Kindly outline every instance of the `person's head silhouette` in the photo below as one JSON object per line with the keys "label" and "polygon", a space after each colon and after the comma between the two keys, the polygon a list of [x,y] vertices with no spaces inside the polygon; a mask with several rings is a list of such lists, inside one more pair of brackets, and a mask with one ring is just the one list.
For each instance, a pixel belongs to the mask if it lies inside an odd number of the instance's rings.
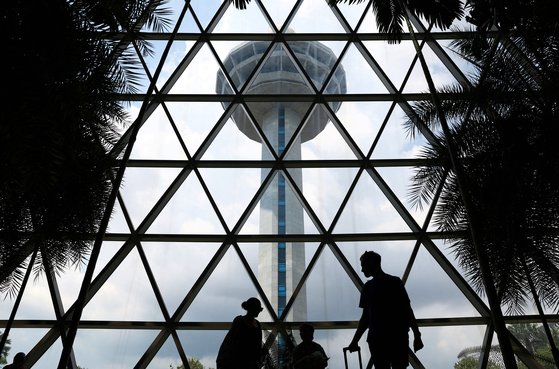
{"label": "person's head silhouette", "polygon": [[253,317],[257,317],[262,310],[263,310],[260,300],[255,297],[252,297],[242,303],[241,306],[243,309],[247,311],[247,315]]}
{"label": "person's head silhouette", "polygon": [[299,327],[300,336],[303,342],[308,342],[313,340],[314,338],[314,327],[309,324],[305,323]]}
{"label": "person's head silhouette", "polygon": [[18,352],[14,357],[13,362],[10,367],[12,368],[19,369],[23,369],[23,366],[26,358],[26,354],[22,352]]}
{"label": "person's head silhouette", "polygon": [[381,265],[381,257],[378,253],[371,251],[365,251],[360,258],[361,263],[362,271],[366,277],[376,276],[382,272]]}

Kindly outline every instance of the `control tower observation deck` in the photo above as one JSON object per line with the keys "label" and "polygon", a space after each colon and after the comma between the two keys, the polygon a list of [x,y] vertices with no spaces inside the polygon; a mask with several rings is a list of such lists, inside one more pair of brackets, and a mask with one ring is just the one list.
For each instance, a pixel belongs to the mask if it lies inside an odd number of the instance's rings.
{"label": "control tower observation deck", "polygon": [[[237,90],[245,87],[244,94],[273,95],[295,95],[314,94],[314,90],[304,75],[297,67],[282,44],[276,44],[252,78],[253,72],[270,44],[264,41],[253,41],[244,43],[232,50],[223,63]],[[279,315],[281,314],[305,270],[305,245],[299,241],[259,244],[258,280]],[[290,191],[283,175],[279,173],[261,199],[259,225],[261,234],[304,234],[304,210],[294,193]],[[307,114],[311,103],[301,102],[294,96],[293,101],[275,101],[248,103],[251,113],[278,155],[282,152],[295,131]],[[317,41],[299,41],[288,44],[316,88],[320,90],[336,62],[336,57],[330,48]],[[323,130],[328,122],[328,116],[323,108],[317,106],[308,117],[299,135],[289,150],[289,160],[301,160],[301,143],[313,139]],[[238,128],[249,138],[258,142],[262,141],[249,116],[243,109],[237,108],[231,116]],[[344,69],[340,64],[327,84],[323,94],[344,94],[346,90],[346,82]],[[305,321],[307,316],[306,290],[302,288],[299,293],[288,316],[295,321]],[[219,71],[217,75],[216,92],[220,94],[234,94],[223,72]],[[302,170],[289,170],[298,187],[302,190]],[[269,151],[263,144],[262,153],[262,160],[274,160]],[[334,102],[329,105],[334,111],[338,110],[341,102]],[[253,80],[244,87],[250,77]],[[266,175],[263,169],[262,178]]]}

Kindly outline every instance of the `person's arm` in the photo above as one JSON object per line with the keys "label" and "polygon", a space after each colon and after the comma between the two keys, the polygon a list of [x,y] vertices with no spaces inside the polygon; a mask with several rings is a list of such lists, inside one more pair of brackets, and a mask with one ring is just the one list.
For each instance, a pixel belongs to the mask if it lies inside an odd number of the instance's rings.
{"label": "person's arm", "polygon": [[368,326],[368,318],[364,308],[363,310],[361,318],[360,318],[357,329],[353,338],[349,346],[348,347],[350,352],[353,352],[358,350],[358,343],[365,331],[367,330]]}
{"label": "person's arm", "polygon": [[414,335],[414,340],[413,344],[414,352],[416,352],[420,350],[424,347],[424,345],[421,338],[421,334],[418,327],[417,322],[412,309],[410,305],[409,310],[409,314],[410,328],[411,328]]}
{"label": "person's arm", "polygon": [[413,310],[411,306],[411,303],[406,290],[402,282],[402,287],[405,300],[407,307],[408,320],[409,324],[414,336],[413,347],[415,352],[421,350],[424,346],[422,341],[421,336]]}

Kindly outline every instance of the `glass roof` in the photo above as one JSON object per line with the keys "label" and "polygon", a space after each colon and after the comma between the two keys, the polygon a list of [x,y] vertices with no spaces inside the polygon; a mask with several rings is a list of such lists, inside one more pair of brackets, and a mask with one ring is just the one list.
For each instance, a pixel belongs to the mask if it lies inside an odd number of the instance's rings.
{"label": "glass roof", "polygon": [[[410,204],[408,190],[421,147],[434,138],[434,132],[411,138],[403,127],[413,102],[430,98],[428,85],[409,31],[399,44],[388,44],[377,28],[370,2],[332,7],[322,0],[286,1],[264,0],[251,2],[245,11],[218,0],[170,1],[173,25],[167,32],[155,33],[144,27],[142,37],[153,44],[154,54],[140,57],[145,61],[139,93],[120,97],[131,118],[112,154],[118,156],[131,149],[120,190],[96,265],[72,351],[76,364],[83,368],[176,368],[186,358],[198,358],[205,368],[214,368],[217,352],[232,319],[243,313],[241,302],[254,295],[263,301],[264,310],[258,318],[267,332],[300,342],[296,329],[303,320],[316,326],[315,338],[330,356],[329,368],[343,368],[343,348],[349,344],[361,312],[358,306],[360,288],[365,281],[358,258],[366,249],[381,253],[385,271],[404,279],[426,346],[412,361],[413,368],[450,369],[464,347],[484,346],[490,314],[484,298],[474,291],[431,221],[429,206],[419,209]],[[9,336],[13,352],[27,351],[35,369],[52,368],[63,349],[59,321],[70,318],[87,266],[58,275],[43,276],[26,284]],[[433,30],[419,18],[412,23],[435,85],[466,84],[472,66],[456,57],[447,45],[458,33]],[[287,262],[264,269],[261,251],[266,245],[287,250]],[[285,304],[278,307],[277,285],[268,286],[264,274],[280,273],[283,267]],[[8,298],[0,304],[1,319],[8,320],[16,303]],[[184,6],[188,8],[181,23],[178,16]],[[289,312],[296,305],[305,313]],[[160,66],[158,80],[150,81]],[[151,82],[156,87],[149,97]],[[136,140],[129,139],[136,128]],[[291,261],[289,253],[300,255]],[[364,362],[370,358],[365,348]]]}

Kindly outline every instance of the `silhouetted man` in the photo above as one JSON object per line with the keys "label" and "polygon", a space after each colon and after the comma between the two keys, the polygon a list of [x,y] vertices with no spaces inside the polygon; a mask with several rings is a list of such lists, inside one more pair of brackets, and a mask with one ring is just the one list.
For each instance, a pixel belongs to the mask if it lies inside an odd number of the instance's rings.
{"label": "silhouetted man", "polygon": [[324,350],[321,345],[313,341],[314,337],[314,328],[311,324],[304,323],[299,327],[300,335],[302,342],[294,348],[292,359],[294,369],[323,369],[327,367],[328,358]]}
{"label": "silhouetted man", "polygon": [[368,329],[367,341],[370,349],[372,359],[375,369],[404,369],[409,365],[408,354],[408,332],[410,327],[414,334],[414,352],[424,347],[420,334],[406,290],[400,278],[384,273],[381,268],[381,256],[375,252],[367,251],[360,258],[362,270],[365,276],[374,278],[365,283],[361,292],[361,296],[359,305],[363,310],[355,335],[349,346],[351,352],[358,350],[358,342],[364,332]]}
{"label": "silhouetted man", "polygon": [[11,364],[4,366],[4,369],[24,369],[24,364],[26,357],[25,353],[22,352],[18,352],[14,357],[12,364]]}

